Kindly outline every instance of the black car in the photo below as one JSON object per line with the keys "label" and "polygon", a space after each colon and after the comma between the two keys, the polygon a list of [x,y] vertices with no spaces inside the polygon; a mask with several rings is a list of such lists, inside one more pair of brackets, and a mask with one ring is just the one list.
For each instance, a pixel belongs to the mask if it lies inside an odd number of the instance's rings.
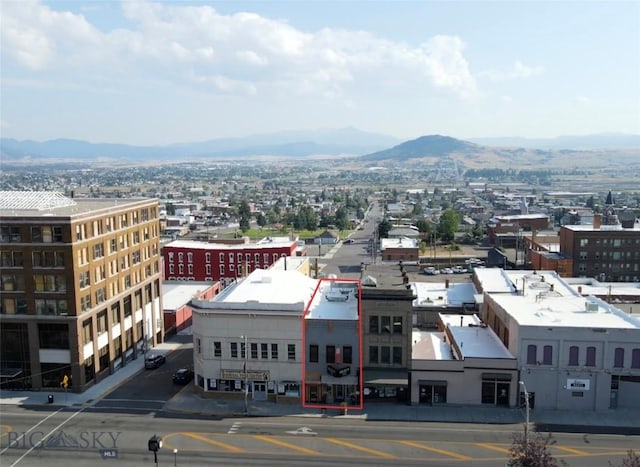
{"label": "black car", "polygon": [[154,354],[150,354],[146,356],[145,361],[145,368],[148,369],[153,369],[157,368],[166,362],[166,358],[164,355]]}
{"label": "black car", "polygon": [[194,375],[192,370],[187,368],[181,368],[174,373],[173,378],[173,383],[185,385],[189,383],[193,379],[193,375]]}

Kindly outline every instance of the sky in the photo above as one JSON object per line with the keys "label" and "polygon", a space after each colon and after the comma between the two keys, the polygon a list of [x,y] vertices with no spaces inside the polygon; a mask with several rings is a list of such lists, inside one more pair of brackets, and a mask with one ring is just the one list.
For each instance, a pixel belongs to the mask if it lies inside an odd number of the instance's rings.
{"label": "sky", "polygon": [[291,1],[72,1],[0,0],[0,129],[3,137],[37,140],[68,138],[97,142],[156,145],[293,130],[351,127],[406,139],[434,133],[463,138],[484,137],[547,137],[615,132],[640,134],[640,2],[634,1],[408,1],[389,0]]}

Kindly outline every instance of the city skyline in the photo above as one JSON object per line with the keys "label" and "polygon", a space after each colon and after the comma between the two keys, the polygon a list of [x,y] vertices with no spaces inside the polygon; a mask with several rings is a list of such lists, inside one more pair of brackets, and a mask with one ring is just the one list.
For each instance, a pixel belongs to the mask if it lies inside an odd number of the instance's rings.
{"label": "city skyline", "polygon": [[404,139],[439,133],[461,138],[516,136],[534,138],[614,132],[640,134],[640,42],[638,38],[640,7],[636,2],[392,2],[388,1],[336,2],[24,2],[2,2],[2,53],[0,125],[4,137],[39,140],[71,138],[97,142],[155,145],[290,130],[351,126]]}

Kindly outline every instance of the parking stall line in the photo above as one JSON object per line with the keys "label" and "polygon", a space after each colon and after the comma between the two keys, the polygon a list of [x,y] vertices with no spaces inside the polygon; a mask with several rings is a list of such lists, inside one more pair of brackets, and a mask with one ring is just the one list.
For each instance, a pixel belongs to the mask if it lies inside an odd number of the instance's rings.
{"label": "parking stall line", "polygon": [[245,450],[229,444],[209,438],[194,432],[185,432],[180,434],[184,436],[224,449],[230,452],[241,453],[245,452]]}
{"label": "parking stall line", "polygon": [[381,457],[389,459],[394,459],[397,457],[385,452],[350,443],[345,441],[334,438],[321,438],[321,439],[337,445],[360,451],[377,457]]}
{"label": "parking stall line", "polygon": [[510,450],[504,447],[493,444],[487,443],[475,443],[476,446],[495,451],[507,454],[511,454]]}
{"label": "parking stall line", "polygon": [[439,454],[459,460],[463,460],[467,461],[472,459],[471,457],[446,450],[433,447],[410,441],[406,440],[402,440],[398,443],[408,446],[420,449]]}
{"label": "parking stall line", "polygon": [[308,455],[319,456],[320,454],[319,452],[306,448],[285,442],[272,437],[261,435],[253,435],[252,438],[281,447],[282,447]]}

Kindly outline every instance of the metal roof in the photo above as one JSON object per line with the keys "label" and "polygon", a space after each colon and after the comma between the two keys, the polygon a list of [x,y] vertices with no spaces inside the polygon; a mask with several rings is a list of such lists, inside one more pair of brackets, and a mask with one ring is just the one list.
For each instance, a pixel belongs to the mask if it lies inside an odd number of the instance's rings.
{"label": "metal roof", "polygon": [[50,209],[75,205],[76,203],[74,200],[65,196],[59,192],[37,191],[0,191],[0,210],[23,210],[42,211]]}

